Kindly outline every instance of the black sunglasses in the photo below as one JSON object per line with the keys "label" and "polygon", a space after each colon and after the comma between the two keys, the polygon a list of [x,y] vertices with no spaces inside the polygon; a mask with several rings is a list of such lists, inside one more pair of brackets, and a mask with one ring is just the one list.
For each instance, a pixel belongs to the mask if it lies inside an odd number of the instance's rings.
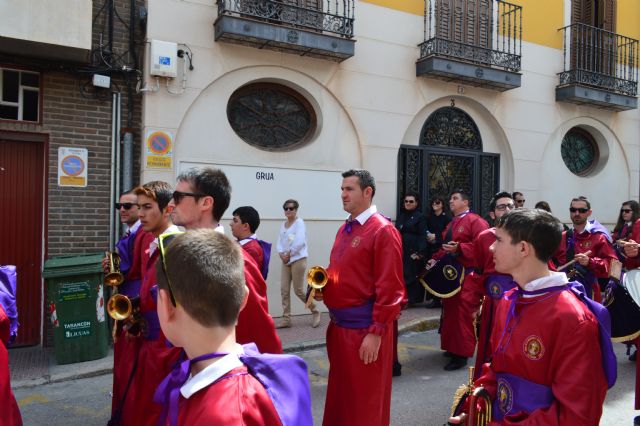
{"label": "black sunglasses", "polygon": [[199,193],[191,193],[178,191],[174,191],[172,195],[172,198],[177,206],[180,202],[184,197],[190,196],[193,197],[197,199],[205,196],[205,194]]}
{"label": "black sunglasses", "polygon": [[404,200],[404,203],[412,204],[415,203],[415,200]]}
{"label": "black sunglasses", "polygon": [[136,203],[131,203],[128,202],[124,203],[115,203],[114,205],[116,210],[120,210],[123,206],[125,210],[129,210],[130,209],[134,206],[140,206]]}
{"label": "black sunglasses", "polygon": [[630,209],[620,209],[620,212],[623,213],[630,213],[633,211]]}
{"label": "black sunglasses", "polygon": [[286,211],[294,211],[297,209],[294,207],[284,207],[283,209]]}
{"label": "black sunglasses", "polygon": [[587,208],[576,208],[570,207],[569,210],[572,213],[578,212],[582,214],[584,214],[588,212],[590,210]]}
{"label": "black sunglasses", "polygon": [[166,263],[166,252],[167,248],[173,239],[178,236],[184,234],[184,232],[173,232],[159,235],[159,245],[160,255],[162,263],[162,269],[165,277],[167,281],[169,296],[173,306],[177,308],[177,302],[174,295],[172,288],[171,281],[167,272]]}

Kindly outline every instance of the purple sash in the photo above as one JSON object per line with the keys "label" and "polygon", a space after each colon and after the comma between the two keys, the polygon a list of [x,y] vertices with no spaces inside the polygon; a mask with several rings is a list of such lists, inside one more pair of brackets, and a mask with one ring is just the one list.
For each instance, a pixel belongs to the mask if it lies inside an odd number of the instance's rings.
{"label": "purple sash", "polygon": [[543,409],[549,407],[555,398],[550,387],[532,382],[510,374],[504,373],[497,373],[497,392],[496,397],[493,403],[493,420],[502,421],[505,416],[522,412],[530,413],[538,409]]}
{"label": "purple sash", "polygon": [[495,300],[503,299],[502,298],[505,292],[514,288],[517,286],[510,275],[499,274],[497,273],[488,274],[488,275],[485,281],[485,287],[486,293],[490,296]]}
{"label": "purple sash", "polygon": [[6,265],[4,266],[0,266],[0,303],[9,319],[9,329],[10,327],[9,340],[7,346],[14,342],[17,335],[17,331],[19,326],[16,299],[16,287],[17,281],[16,266],[12,265]]}
{"label": "purple sash", "polygon": [[261,274],[266,281],[269,269],[269,263],[270,261],[272,244],[268,242],[259,239],[255,239],[261,247],[263,252],[263,264],[259,265]]}
{"label": "purple sash", "polygon": [[[299,357],[292,355],[261,354],[254,343],[243,345],[244,354],[239,355],[240,361],[246,366],[249,373],[253,376],[263,385],[275,407],[283,426],[309,426],[313,425],[311,406],[310,388],[306,363]],[[191,365],[196,362],[226,355],[216,352],[181,362],[159,385],[154,395],[154,402],[163,405],[163,410],[159,425],[164,425],[168,415],[171,426],[177,425],[179,406],[180,389],[189,378]]]}
{"label": "purple sash", "polygon": [[337,308],[329,308],[330,318],[335,324],[341,327],[353,329],[357,329],[368,328],[373,322],[372,316],[373,312],[373,301],[369,301],[364,304],[359,306],[335,309]]}
{"label": "purple sash", "polygon": [[[157,312],[157,309],[153,309],[153,310],[145,312],[141,312],[141,316],[142,316],[145,322],[145,328],[143,332],[143,337],[147,340],[158,340],[161,329]],[[155,302],[157,307],[157,302],[158,288],[156,284],[150,289],[151,296]]]}
{"label": "purple sash", "polygon": [[140,279],[135,279],[131,280],[125,280],[118,288],[118,292],[131,298],[133,297],[137,297],[140,295],[141,281]]}
{"label": "purple sash", "polygon": [[140,228],[139,226],[135,231],[129,233],[123,237],[117,242],[116,246],[118,254],[120,258],[120,270],[125,277],[132,265],[133,261],[132,253],[133,253],[134,246],[137,233]]}

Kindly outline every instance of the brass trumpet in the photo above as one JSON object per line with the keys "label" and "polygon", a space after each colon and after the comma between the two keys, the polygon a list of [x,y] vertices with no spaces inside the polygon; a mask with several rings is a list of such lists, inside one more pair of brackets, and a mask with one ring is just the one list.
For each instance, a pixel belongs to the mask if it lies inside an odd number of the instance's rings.
{"label": "brass trumpet", "polygon": [[469,398],[469,410],[464,424],[468,426],[487,426],[492,420],[492,402],[488,391],[482,387],[476,387],[473,380],[474,374],[474,367],[469,367],[469,380],[467,385],[462,385],[455,391],[453,403],[451,410],[451,416],[457,416],[461,414],[460,410],[464,404],[466,399]]}
{"label": "brass trumpet", "polygon": [[325,268],[320,266],[315,266],[310,268],[307,274],[307,282],[311,289],[307,298],[305,305],[306,308],[309,308],[313,300],[314,296],[317,291],[321,292],[328,282],[328,274]]}
{"label": "brass trumpet", "polygon": [[123,283],[125,278],[120,269],[120,258],[118,254],[113,252],[106,252],[106,255],[109,260],[109,272],[105,276],[103,280],[104,285],[113,287],[118,286]]}
{"label": "brass trumpet", "polygon": [[134,315],[135,311],[139,306],[139,297],[130,298],[122,294],[118,293],[111,296],[107,303],[107,312],[112,319],[119,321],[125,320]]}

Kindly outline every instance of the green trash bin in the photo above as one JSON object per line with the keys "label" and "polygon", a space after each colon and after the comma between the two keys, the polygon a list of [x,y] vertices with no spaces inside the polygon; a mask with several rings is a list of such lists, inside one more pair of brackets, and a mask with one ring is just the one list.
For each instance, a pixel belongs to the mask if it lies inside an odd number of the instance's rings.
{"label": "green trash bin", "polygon": [[43,275],[47,282],[47,307],[50,313],[53,329],[56,360],[58,364],[66,364],[103,358],[108,354],[108,324],[106,317],[103,289],[103,273],[101,264],[104,253],[57,257],[46,260]]}

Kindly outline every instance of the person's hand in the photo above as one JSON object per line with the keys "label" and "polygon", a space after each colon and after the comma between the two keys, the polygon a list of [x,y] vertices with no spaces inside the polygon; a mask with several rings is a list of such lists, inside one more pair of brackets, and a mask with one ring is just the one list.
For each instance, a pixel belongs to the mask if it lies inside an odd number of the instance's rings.
{"label": "person's hand", "polygon": [[313,296],[315,301],[323,301],[323,292],[320,290],[316,290]]}
{"label": "person's hand", "polygon": [[435,259],[429,259],[426,264],[427,268],[432,268],[435,264],[438,261]]}
{"label": "person's hand", "polygon": [[588,266],[589,262],[589,258],[587,255],[583,254],[576,254],[574,258],[578,264],[585,267]]}
{"label": "person's hand", "polygon": [[381,336],[370,333],[365,336],[359,350],[359,355],[361,360],[367,365],[376,361],[378,357],[379,350],[381,343]]}
{"label": "person's hand", "polygon": [[105,256],[102,261],[102,268],[105,274],[109,273],[109,266],[110,268],[109,262],[109,258]]}
{"label": "person's hand", "polygon": [[638,256],[639,252],[639,245],[633,240],[629,240],[628,242],[624,244],[624,252],[625,256],[634,258]]}
{"label": "person's hand", "polygon": [[282,252],[284,253],[279,253],[279,255],[284,264],[288,264],[290,259],[290,252]]}
{"label": "person's hand", "polygon": [[457,252],[459,244],[460,243],[458,243],[454,241],[451,241],[442,245],[443,250],[448,253],[453,253]]}
{"label": "person's hand", "polygon": [[435,242],[436,240],[436,235],[432,233],[429,233],[427,236],[427,241],[431,243]]}
{"label": "person's hand", "polygon": [[416,253],[413,253],[410,255],[411,259],[415,260],[419,260],[421,257],[420,255]]}
{"label": "person's hand", "polygon": [[455,416],[449,418],[448,422],[452,424],[465,424],[466,418],[467,418],[467,414],[466,413],[462,413],[461,415]]}

